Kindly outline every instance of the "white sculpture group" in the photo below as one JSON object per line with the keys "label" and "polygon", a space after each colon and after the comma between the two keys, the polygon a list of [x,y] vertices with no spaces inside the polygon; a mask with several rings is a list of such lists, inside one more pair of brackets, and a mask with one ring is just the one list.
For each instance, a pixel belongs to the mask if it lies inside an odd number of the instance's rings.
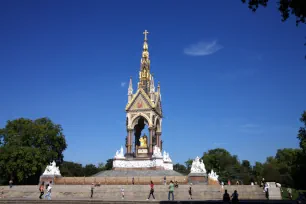
{"label": "white sculpture group", "polygon": [[163,156],[164,163],[165,162],[172,162],[172,161],[170,157],[169,152],[168,154],[165,150]]}
{"label": "white sculpture group", "polygon": [[61,176],[61,174],[58,166],[57,168],[56,165],[55,161],[54,161],[50,163],[51,164],[47,166],[43,174],[43,176]]}
{"label": "white sculpture group", "polygon": [[205,165],[204,164],[203,160],[199,160],[201,159],[197,156],[195,159],[196,160],[193,160],[191,168],[191,173],[206,173]]}
{"label": "white sculpture group", "polygon": [[159,147],[155,145],[153,151],[153,155],[152,156],[156,158],[162,158],[163,157],[161,151]]}
{"label": "white sculpture group", "polygon": [[209,174],[208,173],[208,178],[215,181],[218,181],[218,177],[220,177],[216,174],[217,173],[213,171],[213,168]]}
{"label": "white sculpture group", "polygon": [[115,155],[115,159],[125,159],[122,145],[120,149],[121,150],[117,150]]}
{"label": "white sculpture group", "polygon": [[169,154],[165,150],[163,154],[158,146],[154,146],[153,150],[152,159],[150,160],[126,160],[124,156],[123,148],[121,145],[121,149],[116,151],[116,152],[113,163],[113,167],[116,168],[146,168],[157,167],[161,167],[166,170],[173,170],[173,166],[172,161]]}

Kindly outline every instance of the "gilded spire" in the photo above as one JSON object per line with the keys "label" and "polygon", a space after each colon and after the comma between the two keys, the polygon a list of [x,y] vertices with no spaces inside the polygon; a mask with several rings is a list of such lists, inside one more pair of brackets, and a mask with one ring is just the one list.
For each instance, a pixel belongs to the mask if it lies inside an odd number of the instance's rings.
{"label": "gilded spire", "polygon": [[150,68],[150,63],[148,47],[148,36],[149,32],[146,30],[143,32],[144,36],[143,50],[142,52],[141,65],[139,75],[140,87],[147,93],[151,92],[150,91],[150,83],[151,79]]}

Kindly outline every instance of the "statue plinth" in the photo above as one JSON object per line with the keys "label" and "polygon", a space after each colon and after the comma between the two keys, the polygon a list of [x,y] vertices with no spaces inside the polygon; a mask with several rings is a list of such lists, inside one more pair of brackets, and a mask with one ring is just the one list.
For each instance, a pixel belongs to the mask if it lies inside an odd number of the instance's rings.
{"label": "statue plinth", "polygon": [[149,156],[149,152],[147,147],[143,147],[139,146],[139,148],[137,145],[136,150],[137,154],[136,157],[148,157]]}
{"label": "statue plinth", "polygon": [[188,181],[189,183],[198,184],[207,184],[207,174],[205,173],[190,173],[188,176]]}

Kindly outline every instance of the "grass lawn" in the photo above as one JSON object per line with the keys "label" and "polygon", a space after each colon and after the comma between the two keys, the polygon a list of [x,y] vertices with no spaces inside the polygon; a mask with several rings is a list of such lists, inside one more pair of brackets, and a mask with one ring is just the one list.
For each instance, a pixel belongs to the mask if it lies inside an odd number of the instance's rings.
{"label": "grass lawn", "polygon": [[[281,192],[282,198],[284,200],[290,200],[288,193],[287,188],[283,187],[281,188],[283,192]],[[292,190],[292,196],[293,200],[296,200],[297,199],[299,194],[297,193],[302,192],[306,192],[306,190],[298,190],[291,188]]]}

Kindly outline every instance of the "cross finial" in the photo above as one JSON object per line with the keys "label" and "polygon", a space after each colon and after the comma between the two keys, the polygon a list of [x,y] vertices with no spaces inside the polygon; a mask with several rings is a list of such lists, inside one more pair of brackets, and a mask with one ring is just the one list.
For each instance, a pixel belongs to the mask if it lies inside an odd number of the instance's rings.
{"label": "cross finial", "polygon": [[144,40],[147,41],[147,34],[149,34],[149,33],[146,29],[143,33],[145,37]]}

